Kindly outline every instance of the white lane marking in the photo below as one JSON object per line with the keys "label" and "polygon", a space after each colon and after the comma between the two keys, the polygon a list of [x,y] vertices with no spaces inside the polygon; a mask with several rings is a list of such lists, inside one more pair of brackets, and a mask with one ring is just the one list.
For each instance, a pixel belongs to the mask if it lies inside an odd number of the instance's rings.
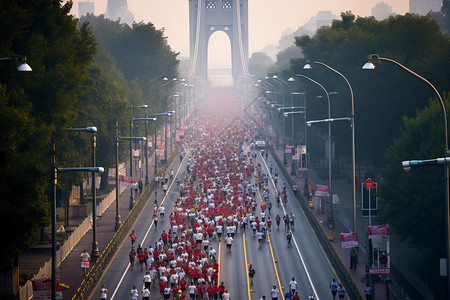
{"label": "white lane marking", "polygon": [[[319,297],[313,283],[307,267],[306,265],[295,238],[293,234],[292,233],[292,238],[296,248],[298,254],[303,265],[310,284],[315,296],[317,300],[319,300]],[[258,152],[259,156],[261,157],[262,161],[264,164],[267,171],[269,171],[269,169],[266,163],[266,162],[259,151]],[[273,176],[268,176],[270,179],[275,189],[276,192],[277,190],[277,189],[272,177]],[[285,205],[284,207],[283,200],[282,202],[280,198],[281,205],[284,213],[286,215]]]}
{"label": "white lane marking", "polygon": [[[116,286],[116,287],[110,299],[111,300],[113,300],[117,292],[120,287],[123,280],[129,269],[130,265],[131,264],[127,264],[127,266],[122,275],[121,278]],[[152,221],[143,239],[141,245],[145,241],[154,223],[154,221]],[[184,157],[174,177],[175,178],[176,178],[180,170],[184,160]],[[163,204],[166,198],[168,193],[166,193],[161,203],[161,205]],[[169,192],[175,180],[172,180],[172,181],[168,189]],[[189,152],[188,150],[187,154]],[[186,154],[185,157],[187,156]]]}

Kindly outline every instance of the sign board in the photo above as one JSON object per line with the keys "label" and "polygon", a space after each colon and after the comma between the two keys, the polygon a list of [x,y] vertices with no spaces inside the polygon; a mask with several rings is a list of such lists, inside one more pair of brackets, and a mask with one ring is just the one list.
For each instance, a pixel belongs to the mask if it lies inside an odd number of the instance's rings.
{"label": "sign board", "polygon": [[369,236],[378,235],[390,236],[389,235],[389,225],[387,224],[383,225],[376,225],[368,226],[368,232]]}
{"label": "sign board", "polygon": [[358,247],[358,236],[357,232],[354,232],[350,233],[341,233],[341,240],[342,248],[349,248]]}
{"label": "sign board", "polygon": [[364,182],[364,186],[367,188],[376,188],[377,184],[370,178],[369,178]]}
{"label": "sign board", "polygon": [[369,270],[369,274],[390,274],[390,268],[372,268],[370,269]]}
{"label": "sign board", "polygon": [[[44,279],[40,280],[32,280],[33,292],[33,299],[36,300],[50,300],[51,298],[51,279]],[[56,299],[63,299],[62,292],[60,286],[58,278],[56,281]]]}
{"label": "sign board", "polygon": [[316,185],[315,187],[314,196],[330,196],[328,186],[324,185]]}
{"label": "sign board", "polygon": [[120,175],[119,177],[121,185],[131,188],[133,187],[134,183],[134,181],[132,177],[128,177],[123,175]]}

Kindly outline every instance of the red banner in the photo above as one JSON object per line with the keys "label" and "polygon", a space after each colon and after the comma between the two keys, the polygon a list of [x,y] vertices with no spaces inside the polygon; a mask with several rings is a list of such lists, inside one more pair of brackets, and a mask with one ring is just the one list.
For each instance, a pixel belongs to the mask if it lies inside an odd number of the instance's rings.
{"label": "red banner", "polygon": [[132,177],[128,177],[126,176],[120,175],[119,180],[120,178],[121,185],[132,188],[134,184],[134,181]]}
{"label": "red banner", "polygon": [[[33,292],[33,299],[36,300],[50,300],[51,298],[51,279],[45,279],[41,280],[32,280]],[[58,278],[56,281],[56,299],[63,299],[62,292],[60,286]]]}
{"label": "red banner", "polygon": [[314,195],[317,196],[330,196],[328,186],[324,185],[316,185],[315,187],[315,191]]}
{"label": "red banner", "polygon": [[380,235],[389,236],[389,225],[387,224],[385,225],[376,225],[368,226],[368,230],[369,236],[374,235]]}
{"label": "red banner", "polygon": [[342,248],[348,248],[357,247],[358,245],[358,236],[357,232],[353,232],[351,233],[341,233],[341,240]]}

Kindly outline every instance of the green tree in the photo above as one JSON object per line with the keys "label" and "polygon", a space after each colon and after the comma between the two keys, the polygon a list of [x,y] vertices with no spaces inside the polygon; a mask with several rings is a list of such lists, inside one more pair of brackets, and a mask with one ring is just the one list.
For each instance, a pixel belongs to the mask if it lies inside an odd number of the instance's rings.
{"label": "green tree", "polygon": [[[395,59],[430,80],[440,90],[448,89],[450,74],[450,63],[446,57],[450,47],[449,37],[441,33],[436,22],[428,16],[422,17],[414,15],[395,16],[379,22],[373,18],[359,18],[349,12],[341,14],[341,20],[334,20],[331,27],[321,27],[314,37],[304,36],[296,37],[296,44],[303,52],[305,59],[292,60],[291,73],[303,73],[317,80],[330,90],[340,92],[337,101],[332,101],[332,116],[348,116],[351,111],[348,88],[342,79],[328,70],[317,66],[307,74],[302,68],[306,60],[318,60],[335,68],[345,75],[352,85],[355,95],[355,121],[356,139],[359,163],[380,166],[384,164],[384,152],[391,144],[394,137],[399,136],[399,132],[402,116],[414,116],[416,108],[423,108],[426,104],[424,100],[434,92],[423,83],[394,65],[384,62],[374,71],[361,70],[368,54],[377,53],[384,57]],[[313,112],[320,103],[311,99],[308,103],[308,116],[314,117],[309,112]],[[342,134],[334,134],[336,140],[341,138]],[[314,97],[318,94],[312,95],[308,92],[308,97]],[[351,153],[348,148],[345,153]]]}
{"label": "green tree", "polygon": [[267,72],[269,66],[273,64],[272,60],[269,56],[262,52],[254,52],[249,60],[249,72],[259,78],[266,76]]}
{"label": "green tree", "polygon": [[[15,53],[28,55],[28,63],[34,68],[30,74],[18,74],[14,70],[14,64],[2,61],[0,76],[2,116],[2,136],[0,158],[0,166],[2,170],[0,184],[2,191],[0,220],[2,228],[11,228],[3,234],[3,243],[8,246],[0,250],[0,268],[8,268],[14,264],[19,251],[26,249],[33,244],[36,231],[49,223],[49,212],[50,208],[47,194],[50,189],[51,177],[51,138],[54,132],[71,126],[71,122],[77,117],[75,107],[86,70],[95,51],[95,41],[86,25],[77,30],[77,22],[69,13],[72,2],[62,5],[60,1],[50,0],[41,0],[31,1],[13,0],[0,3],[0,31],[2,38],[0,49],[0,57],[8,57]],[[58,157],[58,161],[63,161],[68,156]]]}

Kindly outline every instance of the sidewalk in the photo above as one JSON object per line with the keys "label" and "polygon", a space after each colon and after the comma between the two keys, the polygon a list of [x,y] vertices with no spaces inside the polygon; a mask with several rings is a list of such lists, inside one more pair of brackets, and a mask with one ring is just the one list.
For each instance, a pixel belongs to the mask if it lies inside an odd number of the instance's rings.
{"label": "sidewalk", "polygon": [[[340,234],[350,232],[350,228],[340,219],[336,210],[334,214],[335,226],[331,230],[331,234],[334,239],[330,242],[342,262],[346,267],[363,298],[365,294],[364,290],[366,285],[365,280],[366,273],[365,270],[366,255],[361,246],[365,246],[360,244],[360,250],[359,248],[357,269],[353,270],[349,269],[350,265],[350,249],[343,249],[341,245]],[[390,292],[388,294],[387,286],[383,281],[379,280],[380,281],[373,282],[375,291],[374,299],[381,300],[396,299],[394,295]],[[313,214],[321,225],[324,232],[328,237],[329,234],[329,229],[327,225],[327,219],[326,214],[312,209]],[[297,183],[299,192],[303,193],[305,186],[305,177],[300,175],[290,177]],[[333,191],[337,190],[339,185],[352,185],[346,180],[333,180]],[[283,161],[283,149],[273,149],[282,163]],[[314,176],[310,176],[310,181],[316,184],[328,184],[315,181],[320,179]],[[291,165],[291,159],[288,159],[286,169],[290,175]],[[311,170],[308,172],[311,174]]]}
{"label": "sidewalk", "polygon": [[[60,265],[56,272],[59,272],[60,283],[70,287],[62,290],[63,294],[63,299],[71,299],[77,290],[84,278],[83,271],[80,264],[80,254],[85,250],[91,255],[93,237],[92,228],[90,228]],[[111,240],[115,233],[116,213],[116,205],[114,201],[102,215],[97,215],[96,232],[96,240],[98,244],[99,253],[101,254]],[[26,253],[22,253],[19,257],[19,264],[21,268],[29,270],[35,268],[36,263],[40,263],[51,259],[51,245],[41,245],[41,251],[31,251]],[[130,189],[126,188],[119,196],[119,213],[122,222],[126,218],[129,212],[130,196]],[[152,180],[154,175],[154,158],[149,159],[149,184],[152,184]],[[135,193],[134,198],[136,203],[139,199],[140,195]],[[134,174],[135,180],[139,180],[138,174]],[[145,168],[143,174],[142,182],[145,176]],[[91,268],[94,262],[91,261]]]}

